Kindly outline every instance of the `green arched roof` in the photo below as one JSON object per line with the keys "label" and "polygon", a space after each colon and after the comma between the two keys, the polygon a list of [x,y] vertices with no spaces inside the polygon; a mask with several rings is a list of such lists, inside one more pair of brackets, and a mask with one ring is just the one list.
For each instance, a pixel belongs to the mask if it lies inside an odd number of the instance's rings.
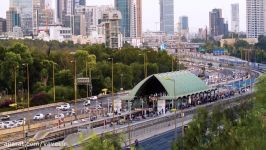
{"label": "green arched roof", "polygon": [[[181,97],[206,91],[210,90],[210,88],[199,78],[195,75],[188,71],[180,71],[176,72],[172,72],[157,74],[152,75],[143,80],[134,87],[130,92],[128,98],[134,98],[135,96],[139,96],[138,94],[141,89],[141,88],[146,82],[155,77],[164,88],[166,90],[167,94],[166,99],[169,99]],[[174,90],[174,82],[175,84],[175,93]]]}

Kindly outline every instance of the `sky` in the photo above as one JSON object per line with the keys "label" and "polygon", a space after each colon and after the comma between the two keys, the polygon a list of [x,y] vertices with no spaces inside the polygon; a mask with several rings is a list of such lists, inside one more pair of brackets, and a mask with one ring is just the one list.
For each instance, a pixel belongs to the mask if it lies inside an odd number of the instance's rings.
{"label": "sky", "polygon": [[[177,24],[179,16],[183,16],[184,15],[188,16],[189,20],[189,29],[193,32],[197,32],[198,28],[204,28],[209,25],[209,13],[212,9],[217,8],[221,8],[223,11],[223,16],[229,24],[229,31],[231,27],[230,25],[231,23],[231,3],[239,3],[240,7],[240,31],[246,31],[246,0],[174,0],[175,22]],[[160,29],[159,22],[160,13],[159,6],[159,0],[142,0],[143,6],[143,31],[148,31],[146,30],[155,31]],[[114,5],[114,0],[87,0],[87,5]],[[1,4],[0,9],[0,17],[5,18],[5,13],[9,6],[9,0],[0,0]]]}

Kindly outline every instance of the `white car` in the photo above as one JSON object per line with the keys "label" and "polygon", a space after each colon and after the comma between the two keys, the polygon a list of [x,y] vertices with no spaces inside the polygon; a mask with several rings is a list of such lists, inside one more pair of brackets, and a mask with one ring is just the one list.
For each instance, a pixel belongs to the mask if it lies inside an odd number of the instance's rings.
{"label": "white car", "polygon": [[4,122],[0,122],[0,128],[4,128]]}
{"label": "white car", "polygon": [[7,121],[5,122],[4,123],[4,128],[12,128],[16,127],[16,124],[12,121]]}
{"label": "white car", "polygon": [[26,124],[26,118],[23,118],[16,121],[17,126],[21,126]]}
{"label": "white car", "polygon": [[89,100],[97,100],[98,99],[97,96],[93,96],[89,97]]}
{"label": "white car", "polygon": [[91,103],[90,100],[86,100],[83,104],[85,106],[90,106]]}
{"label": "white car", "polygon": [[97,104],[95,107],[95,109],[101,109],[102,108],[101,105]]}
{"label": "white car", "polygon": [[44,115],[42,114],[38,114],[34,116],[33,119],[34,120],[40,120],[44,119]]}
{"label": "white car", "polygon": [[55,119],[60,119],[64,118],[64,114],[60,113],[62,114],[55,115]]}
{"label": "white car", "polygon": [[70,104],[67,103],[58,107],[55,108],[58,110],[66,111],[70,109]]}

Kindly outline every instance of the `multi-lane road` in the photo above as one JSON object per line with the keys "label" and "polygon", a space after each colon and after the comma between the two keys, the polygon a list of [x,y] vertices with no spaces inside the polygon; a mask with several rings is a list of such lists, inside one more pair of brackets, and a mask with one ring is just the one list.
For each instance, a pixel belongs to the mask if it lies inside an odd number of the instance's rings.
{"label": "multi-lane road", "polygon": [[[27,108],[24,109],[24,112],[14,113],[15,114],[10,114],[10,120],[17,120],[23,118],[28,118],[28,117],[32,120],[35,115],[41,113],[45,115],[46,114],[51,113],[53,117],[58,114],[62,113],[65,114],[71,111],[65,111],[57,110],[56,107],[58,106],[54,106],[50,107],[45,107],[38,109],[34,110],[30,110],[29,113],[29,117],[28,115]],[[111,105],[112,99],[112,98],[109,94],[108,96],[102,97],[100,97],[96,100],[91,100],[91,105],[88,107],[91,108],[95,107],[97,103],[101,103],[102,105],[102,107],[107,107],[108,103],[108,98]],[[84,100],[78,100],[76,104],[79,111],[84,110],[84,108],[85,108],[83,104],[86,98],[82,99]],[[120,97],[126,95],[124,94],[117,94],[119,95],[115,95],[114,98],[116,100],[120,98]],[[71,108],[75,108],[75,103],[73,102],[71,102],[70,105]],[[32,121],[35,122],[41,122],[39,121]],[[44,121],[43,119],[42,121]]]}

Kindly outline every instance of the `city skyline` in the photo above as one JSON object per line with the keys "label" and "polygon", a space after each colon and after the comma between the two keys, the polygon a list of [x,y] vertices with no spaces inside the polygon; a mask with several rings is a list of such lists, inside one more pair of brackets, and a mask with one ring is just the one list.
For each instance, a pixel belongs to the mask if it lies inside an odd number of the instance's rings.
{"label": "city skyline", "polygon": [[[184,15],[189,17],[189,27],[191,32],[197,32],[199,27],[200,28],[204,27],[209,25],[209,13],[212,9],[217,8],[221,8],[223,11],[223,16],[231,27],[231,3],[239,3],[240,15],[240,31],[246,31],[246,1],[240,0],[226,0],[222,3],[218,0],[212,0],[207,2],[191,0],[182,1],[174,0],[174,9],[175,13],[174,17],[175,21],[175,31],[177,22],[178,24],[179,17]],[[142,0],[143,4],[143,31],[151,30],[152,31],[156,30],[159,31],[160,27],[159,25],[160,15],[159,0]],[[87,0],[87,5],[110,5],[114,6],[114,0],[97,0],[97,2],[94,0]],[[9,0],[5,0],[2,4],[0,11],[0,17],[6,18],[6,12],[8,9],[9,4]],[[206,1],[208,0],[203,0]]]}

